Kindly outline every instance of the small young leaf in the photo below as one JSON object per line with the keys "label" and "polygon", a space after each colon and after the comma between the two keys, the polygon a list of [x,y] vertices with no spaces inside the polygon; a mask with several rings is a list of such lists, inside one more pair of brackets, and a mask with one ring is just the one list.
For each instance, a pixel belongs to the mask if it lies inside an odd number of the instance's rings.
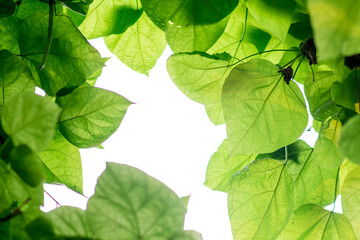
{"label": "small young leaf", "polygon": [[303,96],[297,85],[293,82],[287,85],[278,72],[278,68],[268,61],[259,59],[254,59],[246,63],[237,65],[232,71],[225,82],[222,93],[222,106],[227,127],[227,131],[229,144],[229,157],[236,154],[263,153],[274,151],[281,147],[289,144],[293,142],[299,137],[306,127],[308,119],[307,113]]}
{"label": "small young leaf", "polygon": [[128,107],[131,103],[126,99],[116,93],[98,88],[90,87],[83,87],[76,90],[70,94],[57,100],[64,110],[60,118],[59,124],[60,130],[67,140],[78,147],[83,148],[95,147],[99,145],[114,133],[119,126],[125,114]]}
{"label": "small young leaf", "polygon": [[3,129],[10,137],[15,146],[22,145],[26,145],[30,147],[30,149],[36,153],[44,149],[49,143],[54,136],[55,128],[60,113],[60,109],[54,102],[30,92],[15,95],[8,100],[1,116],[1,121]]}
{"label": "small young leaf", "polygon": [[278,161],[271,159],[262,159],[254,162],[237,174],[233,176],[229,185],[228,196],[228,203],[229,213],[234,240],[247,239],[273,239],[277,237],[286,226],[294,208],[295,202],[295,194],[294,183],[292,178],[283,162]]}
{"label": "small young leaf", "polygon": [[339,146],[344,155],[345,155],[352,161],[358,164],[360,164],[360,153],[359,149],[360,143],[360,116],[358,115],[349,120],[344,126],[341,132],[341,136],[339,144]]}

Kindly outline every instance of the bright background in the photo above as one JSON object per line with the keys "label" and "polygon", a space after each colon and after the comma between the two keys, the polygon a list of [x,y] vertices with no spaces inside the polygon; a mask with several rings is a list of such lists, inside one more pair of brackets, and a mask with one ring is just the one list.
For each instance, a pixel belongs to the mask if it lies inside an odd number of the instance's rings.
{"label": "bright background", "polygon": [[[204,240],[232,240],[230,224],[227,213],[227,194],[209,189],[203,185],[207,164],[211,156],[226,137],[226,130],[224,125],[216,126],[210,122],[203,106],[189,99],[176,87],[167,74],[166,65],[167,58],[171,55],[171,51],[167,48],[155,66],[150,72],[149,77],[135,72],[123,64],[109,52],[101,39],[90,41],[99,51],[103,57],[111,57],[98,80],[96,86],[105,89],[113,91],[136,103],[130,106],[119,128],[108,140],[103,143],[104,150],[94,148],[81,150],[81,155],[83,164],[84,196],[75,193],[63,186],[57,186],[45,184],[45,190],[63,206],[68,205],[86,209],[87,198],[94,194],[97,179],[105,168],[105,161],[125,164],[136,167],[162,182],[170,188],[180,197],[191,195],[185,221],[185,229],[196,230],[202,234]],[[41,209],[48,212],[58,206],[49,196],[45,194],[45,206]],[[302,138],[312,146],[317,136],[313,130],[305,133]]]}

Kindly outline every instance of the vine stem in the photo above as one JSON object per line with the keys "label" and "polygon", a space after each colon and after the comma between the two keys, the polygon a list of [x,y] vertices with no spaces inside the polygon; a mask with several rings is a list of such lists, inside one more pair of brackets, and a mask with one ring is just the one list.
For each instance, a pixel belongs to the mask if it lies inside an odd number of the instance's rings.
{"label": "vine stem", "polygon": [[287,146],[284,147],[285,153],[285,159],[284,166],[287,162],[288,158],[288,153]]}
{"label": "vine stem", "polygon": [[4,218],[0,219],[0,222],[4,222],[9,220],[14,217],[21,214],[22,212],[21,213],[21,208],[28,203],[31,199],[32,198],[27,198],[22,204],[12,211],[9,215]]}
{"label": "vine stem", "polygon": [[295,70],[294,74],[293,75],[293,79],[295,79],[295,77],[300,66],[302,62],[305,57],[305,56],[304,54],[300,61]]}
{"label": "vine stem", "polygon": [[61,204],[51,195],[44,189],[44,192],[58,205],[56,206],[61,206]]}
{"label": "vine stem", "polygon": [[339,177],[340,168],[339,166],[337,173],[335,185],[334,201],[334,205],[332,211],[333,213],[335,209],[335,205],[337,204],[335,204],[337,196],[337,188]]}
{"label": "vine stem", "polygon": [[54,1],[56,0],[49,0],[49,19],[48,32],[46,44],[44,51],[42,60],[40,66],[40,70],[42,70],[45,66],[45,62],[51,46],[52,37],[53,27],[54,9]]}
{"label": "vine stem", "polygon": [[358,113],[360,114],[360,101],[359,90],[357,76],[357,66],[355,69],[355,74],[356,88],[357,95],[358,105],[358,111],[359,111]]}

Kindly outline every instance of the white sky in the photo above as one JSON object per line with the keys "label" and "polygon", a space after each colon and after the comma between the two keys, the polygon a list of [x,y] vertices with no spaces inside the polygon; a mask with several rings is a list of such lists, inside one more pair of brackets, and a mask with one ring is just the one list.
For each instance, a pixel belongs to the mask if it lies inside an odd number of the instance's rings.
{"label": "white sky", "polygon": [[[167,48],[155,67],[150,72],[149,77],[135,72],[120,62],[116,57],[112,57],[107,63],[96,85],[98,87],[113,91],[125,97],[136,104],[130,106],[120,127],[103,145],[105,149],[89,149],[81,150],[83,165],[84,195],[89,197],[93,194],[97,179],[105,168],[105,161],[127,164],[138,168],[164,183],[181,197],[191,195],[185,222],[185,229],[191,229],[200,232],[205,240],[232,240],[230,224],[227,213],[227,195],[221,192],[213,191],[203,185],[207,164],[211,156],[226,137],[225,125],[215,126],[210,122],[202,105],[190,100],[173,84],[166,71],[166,61],[172,52]],[[46,185],[45,189],[62,205],[76,206],[85,209],[87,198],[76,194],[62,186]],[[103,58],[113,56],[106,48],[101,39],[90,41],[100,52]],[[47,212],[56,207],[56,203],[45,194],[45,205],[42,209]],[[316,138],[314,131],[305,133],[305,137],[312,146]]]}

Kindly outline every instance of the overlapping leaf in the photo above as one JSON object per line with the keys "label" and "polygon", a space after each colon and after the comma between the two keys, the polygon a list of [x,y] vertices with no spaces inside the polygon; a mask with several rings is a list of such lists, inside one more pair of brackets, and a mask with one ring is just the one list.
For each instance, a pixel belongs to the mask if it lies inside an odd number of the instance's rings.
{"label": "overlapping leaf", "polygon": [[49,183],[57,182],[63,184],[77,192],[82,193],[82,188],[83,184],[82,177],[82,169],[81,160],[80,156],[79,149],[67,141],[57,129],[54,137],[47,148],[43,151],[38,154],[39,157],[45,166],[46,181]]}
{"label": "overlapping leaf", "polygon": [[268,61],[259,59],[254,59],[244,64],[240,64],[235,67],[225,82],[222,93],[222,105],[225,119],[227,126],[227,130],[229,145],[229,155],[253,153],[262,153],[274,151],[281,147],[289,144],[293,142],[301,135],[307,124],[307,113],[303,97],[300,90],[293,81],[288,86],[278,72],[278,68]]}
{"label": "overlapping leaf", "polygon": [[157,27],[152,22],[144,12],[142,15],[133,26],[129,27],[124,33],[116,35],[112,35],[104,38],[105,43],[111,52],[115,54],[119,60],[132,69],[143,74],[147,74],[154,66],[158,58],[160,57],[166,46],[165,34]]}
{"label": "overlapping leaf", "polygon": [[46,60],[44,69],[39,69],[43,58],[44,50],[46,44],[48,24],[48,14],[45,12],[37,12],[26,19],[21,26],[19,34],[19,44],[22,57],[29,63],[32,72],[38,82],[48,95],[55,96],[59,96],[67,94],[86,81],[91,74],[103,66],[103,62],[99,54],[87,41],[67,16],[55,16],[50,50]]}
{"label": "overlapping leaf", "polygon": [[94,1],[92,0],[63,0],[60,2],[63,2],[66,6],[74,11],[83,15],[86,15],[88,11],[89,7],[89,5]]}
{"label": "overlapping leaf", "polygon": [[331,95],[334,101],[338,104],[354,111],[356,111],[355,105],[358,101],[357,97],[356,86],[357,85],[355,77],[355,71],[354,71],[342,80],[344,81],[342,82],[334,82],[331,89]]}
{"label": "overlapping leaf", "polygon": [[359,150],[360,142],[360,116],[358,115],[349,120],[344,126],[341,132],[341,136],[339,144],[340,148],[345,155],[352,161],[358,164],[360,163],[360,154]]}
{"label": "overlapping leaf", "polygon": [[358,29],[360,26],[360,14],[358,10],[360,7],[360,2],[351,0],[338,1],[336,0],[310,0],[306,2],[309,10],[312,25],[314,32],[315,41],[320,59],[330,59],[334,60],[340,56],[348,55],[352,55],[360,52],[360,46],[358,43],[360,36],[360,32]]}
{"label": "overlapping leaf", "polygon": [[63,109],[63,111],[59,121],[59,127],[61,132],[69,142],[80,148],[84,148],[95,147],[99,145],[115,132],[119,126],[125,114],[128,107],[131,103],[126,99],[116,93],[98,88],[90,87],[83,87],[76,90],[71,94],[61,98],[58,100]]}
{"label": "overlapping leaf", "polygon": [[28,233],[31,234],[32,239],[37,239],[38,236],[46,236],[49,238],[76,238],[99,239],[112,239],[117,238],[133,240],[144,239],[166,239],[197,240],[201,239],[200,235],[191,231],[183,231],[184,217],[187,208],[184,200],[177,197],[177,195],[160,182],[154,179],[137,169],[124,165],[120,165],[112,163],[108,163],[105,171],[100,177],[94,194],[89,200],[87,210],[83,211],[79,209],[70,207],[61,207],[34,221],[27,229]]}
{"label": "overlapping leaf", "polygon": [[18,42],[18,33],[20,22],[21,24],[21,19],[20,19],[16,17],[10,17],[6,18],[0,18],[0,49],[4,49],[8,50],[13,53],[17,54],[21,54],[20,53]]}
{"label": "overlapping leaf", "polygon": [[284,42],[290,26],[295,12],[295,2],[292,0],[279,0],[275,1],[253,0],[246,0],[245,3],[249,10],[252,15],[263,28],[276,37]]}
{"label": "overlapping leaf", "polygon": [[27,66],[20,58],[6,50],[2,50],[0,53],[0,74],[1,78],[0,89],[0,107],[3,109],[6,103],[10,97],[18,93],[26,91],[35,91],[35,83],[30,71]]}
{"label": "overlapping leaf", "polygon": [[44,150],[54,136],[55,126],[58,120],[60,109],[56,104],[47,99],[30,92],[18,94],[8,100],[4,108],[1,118],[1,123],[4,130],[11,138],[14,145],[28,145],[32,151],[37,152]]}
{"label": "overlapping leaf", "polygon": [[256,161],[243,170],[239,174],[234,175],[230,183],[228,193],[228,203],[229,213],[232,229],[234,239],[272,239],[276,238],[287,224],[295,204],[295,199],[294,182],[284,163],[284,162],[271,159],[262,159]]}
{"label": "overlapping leaf", "polygon": [[128,1],[124,0],[95,0],[90,6],[89,11],[85,19],[79,28],[86,37],[90,39],[106,36],[113,34],[120,34],[124,32],[137,21],[142,14],[142,10],[137,2],[141,0],[132,0]]}
{"label": "overlapping leaf", "polygon": [[237,155],[232,157],[228,159],[228,143],[225,139],[222,144],[219,146],[218,151],[213,154],[208,164],[206,174],[206,179],[204,185],[214,190],[222,191],[227,192],[229,182],[232,176],[254,160],[257,154],[245,155]]}
{"label": "overlapping leaf", "polygon": [[349,221],[352,226],[357,239],[360,237],[360,209],[359,205],[360,195],[360,168],[357,168],[348,173],[344,181],[341,191],[341,197],[342,209],[345,217],[347,217]]}
{"label": "overlapping leaf", "polygon": [[217,103],[221,102],[221,90],[226,77],[227,77],[230,72],[230,67],[228,67],[230,63],[230,57],[227,55],[209,55],[205,53],[197,52],[193,53],[181,53],[173,55],[167,60],[167,69],[171,78],[180,90],[192,100],[205,104]]}
{"label": "overlapping leaf", "polygon": [[0,16],[1,18],[11,16],[15,12],[15,8],[16,6],[14,1],[12,0],[0,0]]}
{"label": "overlapping leaf", "polygon": [[341,214],[325,210],[321,207],[316,205],[309,204],[302,207],[295,211],[289,222],[289,223],[284,231],[278,239],[303,239],[309,240],[318,239],[341,240],[349,240],[356,239],[352,228],[348,220]]}

